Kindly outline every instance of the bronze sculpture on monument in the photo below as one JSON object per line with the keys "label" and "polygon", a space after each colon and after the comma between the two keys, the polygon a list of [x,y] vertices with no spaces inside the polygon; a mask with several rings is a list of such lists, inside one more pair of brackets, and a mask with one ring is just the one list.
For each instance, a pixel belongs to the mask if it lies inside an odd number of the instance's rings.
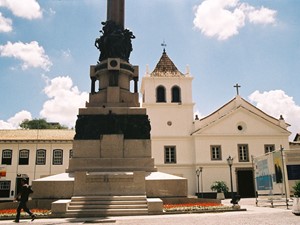
{"label": "bronze sculpture on monument", "polygon": [[136,38],[131,31],[127,29],[124,29],[124,7],[125,3],[124,0],[109,0],[107,3],[107,21],[100,23],[104,26],[100,32],[102,35],[98,38],[97,38],[95,42],[95,46],[99,49],[100,53],[99,62],[109,58],[120,58],[128,62],[132,48],[131,39]]}
{"label": "bronze sculpture on monument", "polygon": [[108,58],[120,58],[126,60],[128,63],[131,51],[133,50],[132,47],[131,39],[135,38],[135,37],[132,32],[127,29],[123,30],[122,29],[122,28],[113,21],[105,21],[107,22],[102,22],[103,28],[100,32],[102,35],[101,37],[96,39],[95,41],[95,45],[99,50],[101,53],[99,58],[99,62],[100,62]]}
{"label": "bronze sculpture on monument", "polygon": [[[102,36],[96,39],[95,45],[100,51],[99,63],[90,66],[91,91],[85,108],[80,108],[76,124],[76,132],[73,142],[73,156],[69,161],[69,166],[65,173],[35,180],[33,184],[35,191],[33,198],[40,201],[58,199],[52,203],[52,213],[56,216],[72,217],[114,215],[133,215],[162,213],[162,197],[187,197],[187,179],[157,172],[151,153],[151,126],[145,108],[140,107],[138,95],[138,67],[129,63],[129,57],[132,50],[131,39],[135,37],[132,32],[124,28],[124,0],[107,0],[107,21],[103,23]],[[134,81],[134,91],[130,90],[130,81]]]}

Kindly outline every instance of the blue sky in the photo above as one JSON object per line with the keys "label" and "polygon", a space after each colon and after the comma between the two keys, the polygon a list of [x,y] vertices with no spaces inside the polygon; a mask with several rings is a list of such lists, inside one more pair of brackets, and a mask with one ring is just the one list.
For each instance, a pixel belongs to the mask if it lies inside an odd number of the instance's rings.
{"label": "blue sky", "polygon": [[[140,67],[140,80],[145,73],[147,64],[152,72],[162,53],[161,42],[167,43],[166,52],[181,72],[185,72],[188,64],[193,78],[193,97],[195,104],[195,113],[205,116],[211,113],[235,97],[236,91],[233,86],[238,82],[241,86],[239,95],[275,118],[283,115],[287,123],[291,124],[292,138],[300,131],[300,94],[299,90],[300,76],[300,1],[296,0],[144,0],[125,0],[126,9],[125,16],[125,26],[131,30],[137,38],[133,40],[133,51],[130,58],[131,63]],[[0,0],[0,82],[1,86],[0,129],[17,128],[20,121],[26,118],[45,118],[49,121],[56,121],[73,128],[79,106],[83,108],[90,89],[89,66],[96,63],[100,53],[94,46],[94,41],[100,34],[101,22],[106,20],[106,0]]]}

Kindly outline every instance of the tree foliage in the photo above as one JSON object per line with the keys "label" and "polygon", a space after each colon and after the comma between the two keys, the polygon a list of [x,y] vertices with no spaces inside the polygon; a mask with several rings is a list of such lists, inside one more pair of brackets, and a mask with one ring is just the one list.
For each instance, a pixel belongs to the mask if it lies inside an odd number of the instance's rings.
{"label": "tree foliage", "polygon": [[21,128],[26,129],[67,129],[67,127],[59,124],[60,123],[50,123],[48,122],[44,119],[35,119],[31,120],[25,119],[20,125]]}

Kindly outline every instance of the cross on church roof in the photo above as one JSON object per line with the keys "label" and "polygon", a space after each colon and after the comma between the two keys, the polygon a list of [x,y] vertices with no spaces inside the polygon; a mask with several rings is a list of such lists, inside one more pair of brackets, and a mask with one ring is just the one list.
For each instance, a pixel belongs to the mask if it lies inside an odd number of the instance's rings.
{"label": "cross on church roof", "polygon": [[236,85],[232,86],[236,88],[237,95],[239,95],[239,88],[241,87],[237,82]]}

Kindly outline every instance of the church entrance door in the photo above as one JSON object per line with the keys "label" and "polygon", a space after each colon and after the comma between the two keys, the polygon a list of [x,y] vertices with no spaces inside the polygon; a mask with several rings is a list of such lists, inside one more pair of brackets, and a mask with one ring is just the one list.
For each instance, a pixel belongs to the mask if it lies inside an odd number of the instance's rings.
{"label": "church entrance door", "polygon": [[242,198],[248,198],[255,197],[254,179],[253,172],[252,168],[237,168],[237,183],[238,193],[241,197]]}

